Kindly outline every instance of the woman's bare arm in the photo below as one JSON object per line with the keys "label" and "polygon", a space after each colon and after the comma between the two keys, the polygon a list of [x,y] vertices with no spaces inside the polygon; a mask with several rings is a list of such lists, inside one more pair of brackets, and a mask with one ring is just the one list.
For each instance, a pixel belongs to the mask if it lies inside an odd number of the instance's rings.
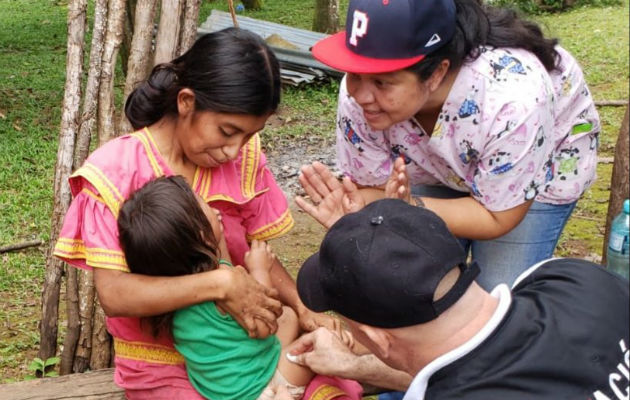
{"label": "woman's bare arm", "polygon": [[281,314],[281,304],[276,298],[277,292],[258,283],[241,267],[223,268],[198,274],[175,277],[156,277],[97,268],[94,271],[94,282],[102,306],[106,314],[113,317],[143,317],[156,315],[172,311],[205,301],[215,301],[232,316],[253,336],[258,336],[254,318],[264,321],[273,333],[277,329],[276,318]]}

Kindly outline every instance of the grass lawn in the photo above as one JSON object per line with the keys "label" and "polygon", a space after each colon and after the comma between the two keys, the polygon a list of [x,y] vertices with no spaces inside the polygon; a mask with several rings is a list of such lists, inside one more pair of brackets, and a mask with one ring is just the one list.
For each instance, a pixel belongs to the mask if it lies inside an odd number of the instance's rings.
{"label": "grass lawn", "polygon": [[[65,74],[67,0],[0,0],[0,164],[0,246],[36,239],[48,241],[52,206],[52,187]],[[581,8],[559,15],[536,16],[549,33],[560,38],[562,44],[576,56],[582,65],[596,100],[628,100],[629,57],[628,50],[628,0],[622,6],[609,8]],[[0,254],[0,383],[24,379],[30,372],[25,368],[37,353],[41,287],[43,282],[46,245],[18,252]],[[601,163],[598,169],[599,180],[580,202],[561,239],[557,254],[597,258],[601,253],[612,163]],[[328,137],[333,135],[337,82],[299,89],[289,88],[284,91],[282,114],[293,122],[274,129],[272,134],[293,137],[305,135],[320,135]],[[266,0],[264,11],[243,13],[248,16],[310,29],[314,0]],[[624,111],[624,107],[603,107],[599,109],[603,124],[600,157],[612,157],[615,142]],[[200,21],[204,21],[212,8],[228,9],[225,1],[207,1],[203,3]],[[347,0],[342,0],[341,14],[345,16]]]}

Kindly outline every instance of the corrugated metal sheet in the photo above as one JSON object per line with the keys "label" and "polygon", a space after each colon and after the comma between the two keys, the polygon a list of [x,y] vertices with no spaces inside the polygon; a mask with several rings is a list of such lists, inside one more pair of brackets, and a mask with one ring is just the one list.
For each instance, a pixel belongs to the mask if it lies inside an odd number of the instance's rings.
{"label": "corrugated metal sheet", "polygon": [[[295,85],[317,81],[324,79],[328,76],[339,77],[343,74],[319,62],[313,58],[309,49],[319,40],[328,35],[284,25],[242,16],[236,16],[240,27],[255,32],[264,39],[268,39],[271,35],[277,35],[294,49],[283,48],[270,42],[270,46],[273,50],[281,65],[281,74],[283,83]],[[229,13],[213,9],[207,20],[197,29],[199,35],[219,30],[233,26],[232,19]]]}

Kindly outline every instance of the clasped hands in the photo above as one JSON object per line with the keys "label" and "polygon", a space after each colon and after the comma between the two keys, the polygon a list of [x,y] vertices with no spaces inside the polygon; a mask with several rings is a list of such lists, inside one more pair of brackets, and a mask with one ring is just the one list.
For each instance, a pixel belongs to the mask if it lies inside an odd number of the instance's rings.
{"label": "clasped hands", "polygon": [[[326,166],[318,161],[311,164],[303,166],[299,177],[300,184],[310,199],[310,201],[300,196],[296,196],[295,201],[298,206],[326,228],[327,230],[339,219],[346,214],[361,210],[368,202],[361,192],[361,189],[346,176],[339,181]],[[382,190],[381,198],[395,198],[403,200],[409,203],[414,203],[411,194],[409,180],[404,161],[401,156],[395,160],[392,172],[386,183],[378,188]]]}

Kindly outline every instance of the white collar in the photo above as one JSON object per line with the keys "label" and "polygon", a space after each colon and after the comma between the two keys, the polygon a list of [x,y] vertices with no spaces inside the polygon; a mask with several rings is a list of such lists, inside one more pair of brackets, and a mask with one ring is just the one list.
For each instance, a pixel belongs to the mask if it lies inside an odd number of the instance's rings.
{"label": "white collar", "polygon": [[496,328],[505,316],[511,303],[512,299],[510,290],[506,284],[500,284],[494,288],[490,296],[498,298],[499,302],[497,307],[493,314],[486,324],[468,341],[447,353],[437,358],[423,368],[416,376],[413,380],[406,393],[403,400],[423,400],[428,382],[431,376],[438,370],[464,356],[473,350],[494,332]]}

